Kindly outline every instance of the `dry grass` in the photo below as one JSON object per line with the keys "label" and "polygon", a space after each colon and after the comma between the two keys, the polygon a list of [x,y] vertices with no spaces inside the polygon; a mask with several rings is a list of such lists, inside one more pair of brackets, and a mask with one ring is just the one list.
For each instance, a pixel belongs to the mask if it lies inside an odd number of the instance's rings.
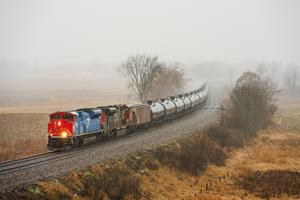
{"label": "dry grass", "polygon": [[223,165],[225,160],[225,154],[222,147],[215,142],[214,140],[210,140],[206,135],[199,131],[197,131],[185,138],[180,140],[176,143],[173,143],[163,147],[156,149],[154,153],[154,157],[163,165],[169,166],[169,167],[196,175],[206,169],[208,164]]}
{"label": "dry grass", "polygon": [[18,191],[7,194],[9,199],[37,199],[54,200],[58,199],[89,200],[99,199],[100,200],[104,199],[106,200],[110,199],[114,200],[139,199],[141,198],[140,188],[141,184],[141,174],[137,173],[126,166],[123,162],[116,161],[108,163],[105,165],[95,165],[84,171],[71,172],[65,177],[48,181],[41,181],[35,186],[23,191]]}
{"label": "dry grass", "polygon": [[[300,140],[300,134],[286,131],[279,129],[269,129],[260,132],[254,142],[244,148],[232,151],[224,166],[209,165],[207,169],[200,174],[195,176],[175,170],[171,170],[166,167],[159,168],[156,174],[149,177],[142,177],[142,187],[145,195],[142,198],[147,199],[146,193],[155,199],[197,199],[206,200],[221,199],[226,200],[237,199],[260,199],[262,198],[242,188],[237,183],[240,177],[249,175],[258,170],[264,171],[273,170],[288,170],[294,172],[300,169],[300,148],[299,144]],[[278,197],[272,199],[296,199],[297,197],[283,193]],[[275,187],[277,182],[273,182]]]}
{"label": "dry grass", "polygon": [[0,113],[0,134],[1,138],[0,143],[0,161],[10,160],[41,153],[47,151],[47,132],[48,114],[29,114],[31,113],[23,114],[6,114]]}
{"label": "dry grass", "polygon": [[250,174],[246,176],[242,176],[237,182],[241,187],[250,192],[262,198],[279,197],[283,194],[287,194],[287,195],[296,197],[300,197],[300,172],[295,171],[281,170],[269,170],[265,171],[257,171]]}
{"label": "dry grass", "polygon": [[275,122],[280,126],[286,129],[288,129],[294,131],[300,131],[300,98],[295,98],[287,96],[279,96],[278,99],[278,103],[279,111],[276,113],[275,118]]}
{"label": "dry grass", "polygon": [[231,148],[235,148],[242,147],[246,141],[245,135],[242,135],[238,130],[230,129],[226,128],[222,126],[210,125],[204,131],[208,138],[217,143],[221,146],[224,147],[231,149]]}

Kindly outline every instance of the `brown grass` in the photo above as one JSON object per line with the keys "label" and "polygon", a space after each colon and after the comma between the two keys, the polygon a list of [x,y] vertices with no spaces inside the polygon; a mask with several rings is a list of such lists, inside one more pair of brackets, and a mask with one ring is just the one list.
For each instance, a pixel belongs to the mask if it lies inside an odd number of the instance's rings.
{"label": "brown grass", "polygon": [[0,145],[0,162],[2,161],[14,159],[41,153],[47,151],[47,132],[48,114],[11,114],[6,114],[0,113],[0,138],[1,136]]}
{"label": "brown grass", "polygon": [[244,140],[246,140],[245,136],[241,134],[238,130],[230,129],[226,128],[222,126],[213,125],[209,125],[204,131],[208,138],[217,143],[221,146],[223,147],[230,148],[235,148],[242,147],[246,141]]}
{"label": "brown grass", "polygon": [[[294,172],[300,169],[300,158],[299,154],[300,150],[299,144],[300,140],[300,134],[286,131],[281,129],[269,129],[260,132],[254,141],[244,148],[237,149],[229,153],[229,157],[226,161],[224,166],[208,165],[208,168],[200,174],[195,176],[175,170],[171,170],[165,167],[159,169],[156,174],[149,177],[142,177],[142,187],[145,194],[150,194],[155,199],[197,199],[206,200],[221,199],[225,200],[238,199],[262,199],[256,194],[242,188],[237,183],[241,176],[247,176],[260,169],[263,172],[270,170],[288,170]],[[296,199],[297,197],[288,195],[287,193],[283,193],[278,197],[272,199]],[[276,185],[276,181],[271,183]]]}
{"label": "brown grass", "polygon": [[91,166],[88,170],[69,173],[67,176],[59,179],[55,179],[48,181],[41,181],[35,186],[30,188],[25,191],[19,191],[8,194],[9,199],[43,199],[47,200],[66,199],[89,200],[100,199],[114,199],[118,200],[127,199],[140,199],[141,197],[140,189],[141,183],[141,175],[127,167],[123,162],[117,161],[108,163],[105,165],[97,165]]}
{"label": "brown grass", "polygon": [[262,198],[279,197],[283,194],[287,194],[287,195],[296,197],[300,197],[300,172],[295,171],[283,170],[268,170],[266,171],[257,171],[250,174],[246,176],[242,176],[238,182],[237,180],[237,184],[248,191]]}
{"label": "brown grass", "polygon": [[195,175],[206,169],[208,164],[224,165],[225,154],[221,146],[220,146],[214,141],[209,139],[206,135],[199,131],[196,131],[188,137],[180,140],[176,143],[173,143],[163,147],[156,149],[154,153],[154,157],[163,165],[169,166],[171,168],[178,170],[184,171]]}
{"label": "brown grass", "polygon": [[280,126],[286,129],[288,129],[294,131],[300,131],[300,98],[292,97],[282,95],[278,97],[278,103],[279,111],[276,113],[275,118],[275,122]]}

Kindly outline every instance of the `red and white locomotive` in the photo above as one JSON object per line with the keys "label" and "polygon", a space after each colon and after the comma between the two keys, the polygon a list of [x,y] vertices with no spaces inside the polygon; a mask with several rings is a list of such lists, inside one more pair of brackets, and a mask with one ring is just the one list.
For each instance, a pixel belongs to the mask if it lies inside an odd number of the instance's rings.
{"label": "red and white locomotive", "polygon": [[140,128],[145,128],[171,120],[180,116],[182,116],[200,107],[207,100],[208,89],[205,83],[201,88],[192,92],[156,101],[148,101],[147,104],[142,104],[116,105],[93,108],[86,108],[62,112],[57,112],[50,114],[50,120],[48,124],[48,150],[56,150],[81,145],[85,139],[91,137],[104,138],[117,136],[118,131],[125,129],[128,134]]}

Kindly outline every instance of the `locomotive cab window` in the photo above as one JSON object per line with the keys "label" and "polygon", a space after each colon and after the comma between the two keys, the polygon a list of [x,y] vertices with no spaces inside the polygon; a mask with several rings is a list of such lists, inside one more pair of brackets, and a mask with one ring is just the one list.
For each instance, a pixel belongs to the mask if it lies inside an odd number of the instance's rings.
{"label": "locomotive cab window", "polygon": [[74,117],[70,114],[68,113],[63,113],[62,115],[62,119],[68,120],[72,120],[73,118]]}
{"label": "locomotive cab window", "polygon": [[56,120],[60,119],[60,114],[58,113],[56,113],[50,116],[51,121],[52,120]]}

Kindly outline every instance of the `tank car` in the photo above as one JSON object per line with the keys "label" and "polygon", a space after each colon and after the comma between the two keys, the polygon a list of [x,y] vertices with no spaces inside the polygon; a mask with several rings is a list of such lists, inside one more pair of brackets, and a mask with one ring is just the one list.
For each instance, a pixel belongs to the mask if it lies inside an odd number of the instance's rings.
{"label": "tank car", "polygon": [[165,109],[165,118],[169,118],[167,119],[173,118],[176,112],[176,105],[172,100],[168,99],[161,99],[161,101],[159,102]]}
{"label": "tank car", "polygon": [[180,99],[184,102],[185,107],[185,111],[187,111],[191,108],[192,104],[192,103],[189,97],[188,96],[184,96]]}
{"label": "tank car", "polygon": [[148,101],[149,106],[150,104],[151,114],[151,119],[154,121],[162,120],[165,116],[165,108],[161,103],[157,102]]}
{"label": "tank car", "polygon": [[199,105],[200,103],[200,97],[199,96],[195,94],[191,94],[189,97],[191,101],[191,105],[192,103],[191,107],[193,108]]}
{"label": "tank car", "polygon": [[183,100],[181,98],[175,97],[176,98],[172,98],[174,103],[176,106],[176,113],[179,114],[183,112],[185,108],[185,104]]}

